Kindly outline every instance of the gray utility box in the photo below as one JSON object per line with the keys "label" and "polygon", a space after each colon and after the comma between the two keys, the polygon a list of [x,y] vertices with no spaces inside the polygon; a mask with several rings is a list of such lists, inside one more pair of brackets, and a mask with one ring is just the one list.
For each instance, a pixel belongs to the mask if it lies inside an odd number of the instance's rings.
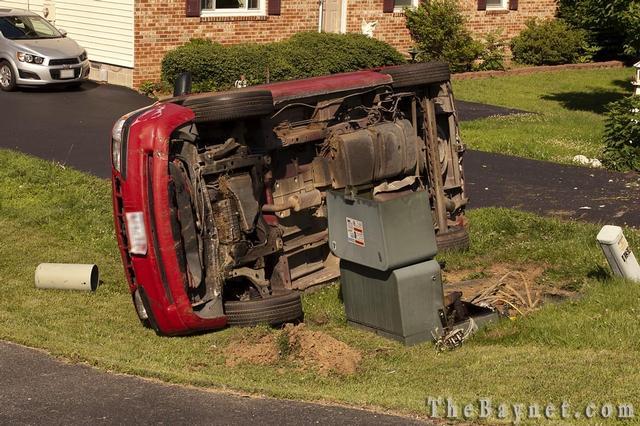
{"label": "gray utility box", "polygon": [[406,345],[410,345],[433,340],[432,331],[443,328],[441,316],[444,316],[443,292],[440,267],[436,260],[431,260],[384,272],[362,266],[341,259],[341,287],[347,320],[350,324],[399,341]]}
{"label": "gray utility box", "polygon": [[332,191],[327,194],[330,247],[334,254],[341,258],[341,286],[348,323],[409,345],[432,340],[432,331],[443,328],[444,305],[440,266],[433,258],[437,252],[430,205],[426,191],[415,192],[385,201],[377,201],[364,197],[346,197],[344,193]]}
{"label": "gray utility box", "polygon": [[343,192],[329,191],[327,195],[329,230],[329,242],[332,252],[339,258],[382,271],[390,270],[420,262],[435,257],[437,250],[432,215],[427,192],[423,190],[386,201],[379,202],[363,197],[347,198]]}

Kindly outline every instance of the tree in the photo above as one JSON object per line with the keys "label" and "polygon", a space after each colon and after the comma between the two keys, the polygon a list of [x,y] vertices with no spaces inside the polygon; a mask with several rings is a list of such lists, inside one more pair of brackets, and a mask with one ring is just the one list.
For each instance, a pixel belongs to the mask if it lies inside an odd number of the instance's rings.
{"label": "tree", "polygon": [[640,0],[559,0],[558,16],[566,21],[574,27],[586,30],[592,43],[600,47],[602,57],[616,57],[624,54],[633,56],[637,56],[640,48],[640,37],[637,33],[640,28]]}

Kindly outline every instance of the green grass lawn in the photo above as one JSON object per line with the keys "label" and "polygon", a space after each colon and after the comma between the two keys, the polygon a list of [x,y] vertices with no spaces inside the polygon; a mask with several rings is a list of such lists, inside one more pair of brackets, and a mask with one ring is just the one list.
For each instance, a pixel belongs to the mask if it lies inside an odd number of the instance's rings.
{"label": "green grass lawn", "polygon": [[499,117],[461,123],[463,140],[473,149],[570,164],[575,155],[581,154],[591,158],[601,158],[604,125],[603,116],[608,103],[632,94],[631,80],[635,73],[632,68],[615,68],[610,69],[554,71],[523,76],[510,76],[472,80],[454,81],[454,90],[458,99],[491,104],[524,110],[535,114],[521,116]]}
{"label": "green grass lawn", "polygon": [[[233,341],[279,331],[262,328],[257,330],[233,329],[182,338],[161,338],[139,325],[128,294],[112,228],[109,182],[11,151],[0,150],[0,338],[40,348],[74,362],[85,362],[102,369],[218,389],[230,389],[296,399],[334,401],[426,416],[425,399],[430,396],[450,396],[463,403],[485,396],[496,402],[557,403],[566,400],[578,409],[590,402],[639,403],[640,365],[640,287],[602,274],[607,265],[595,241],[598,226],[541,218],[531,214],[501,209],[483,209],[470,212],[472,247],[470,253],[444,256],[449,268],[459,269],[496,263],[544,265],[547,271],[540,280],[545,285],[578,289],[583,296],[570,302],[548,306],[530,317],[504,321],[482,333],[456,351],[437,355],[430,343],[410,348],[346,326],[336,285],[303,298],[309,329],[323,331],[361,351],[364,358],[357,373],[347,377],[331,374],[326,377],[311,370],[302,370],[285,359],[271,366],[245,365],[225,366],[225,348]],[[99,264],[103,283],[95,293],[36,290],[33,285],[34,268],[41,262],[75,262]],[[625,231],[632,246],[639,247],[640,235],[634,230]]]}

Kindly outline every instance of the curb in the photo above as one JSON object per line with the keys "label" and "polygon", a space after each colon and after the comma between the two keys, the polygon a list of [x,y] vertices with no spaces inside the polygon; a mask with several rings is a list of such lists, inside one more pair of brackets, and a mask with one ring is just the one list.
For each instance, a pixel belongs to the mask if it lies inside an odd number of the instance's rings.
{"label": "curb", "polygon": [[616,68],[620,68],[624,67],[624,63],[620,61],[609,61],[605,62],[601,62],[577,64],[571,64],[547,66],[540,66],[517,68],[504,71],[488,71],[466,72],[451,75],[452,80],[463,80],[489,78],[517,75],[528,75],[537,73],[581,69],[595,69]]}

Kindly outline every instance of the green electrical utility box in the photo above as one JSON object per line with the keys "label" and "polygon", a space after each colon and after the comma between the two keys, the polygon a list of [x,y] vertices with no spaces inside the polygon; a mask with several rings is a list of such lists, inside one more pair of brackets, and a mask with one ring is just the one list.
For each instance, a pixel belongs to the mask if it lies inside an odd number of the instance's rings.
{"label": "green electrical utility box", "polygon": [[420,262],[435,257],[437,250],[432,216],[427,191],[423,190],[386,201],[377,201],[362,196],[348,197],[343,192],[329,191],[327,197],[329,232],[329,242],[332,252],[339,258],[382,271],[390,270]]}
{"label": "green electrical utility box", "polygon": [[327,197],[330,248],[335,255],[341,258],[341,286],[347,319],[350,324],[402,342],[406,345],[412,345],[433,339],[432,331],[443,328],[444,302],[440,265],[433,258],[438,253],[427,191],[422,190],[383,201],[377,201],[369,196],[348,196],[343,192],[329,191]]}
{"label": "green electrical utility box", "polygon": [[401,342],[406,345],[410,345],[433,340],[432,331],[443,328],[442,319],[444,315],[443,292],[440,267],[436,260],[431,260],[388,271],[380,271],[347,261],[341,259],[341,287],[347,320],[349,324]]}

